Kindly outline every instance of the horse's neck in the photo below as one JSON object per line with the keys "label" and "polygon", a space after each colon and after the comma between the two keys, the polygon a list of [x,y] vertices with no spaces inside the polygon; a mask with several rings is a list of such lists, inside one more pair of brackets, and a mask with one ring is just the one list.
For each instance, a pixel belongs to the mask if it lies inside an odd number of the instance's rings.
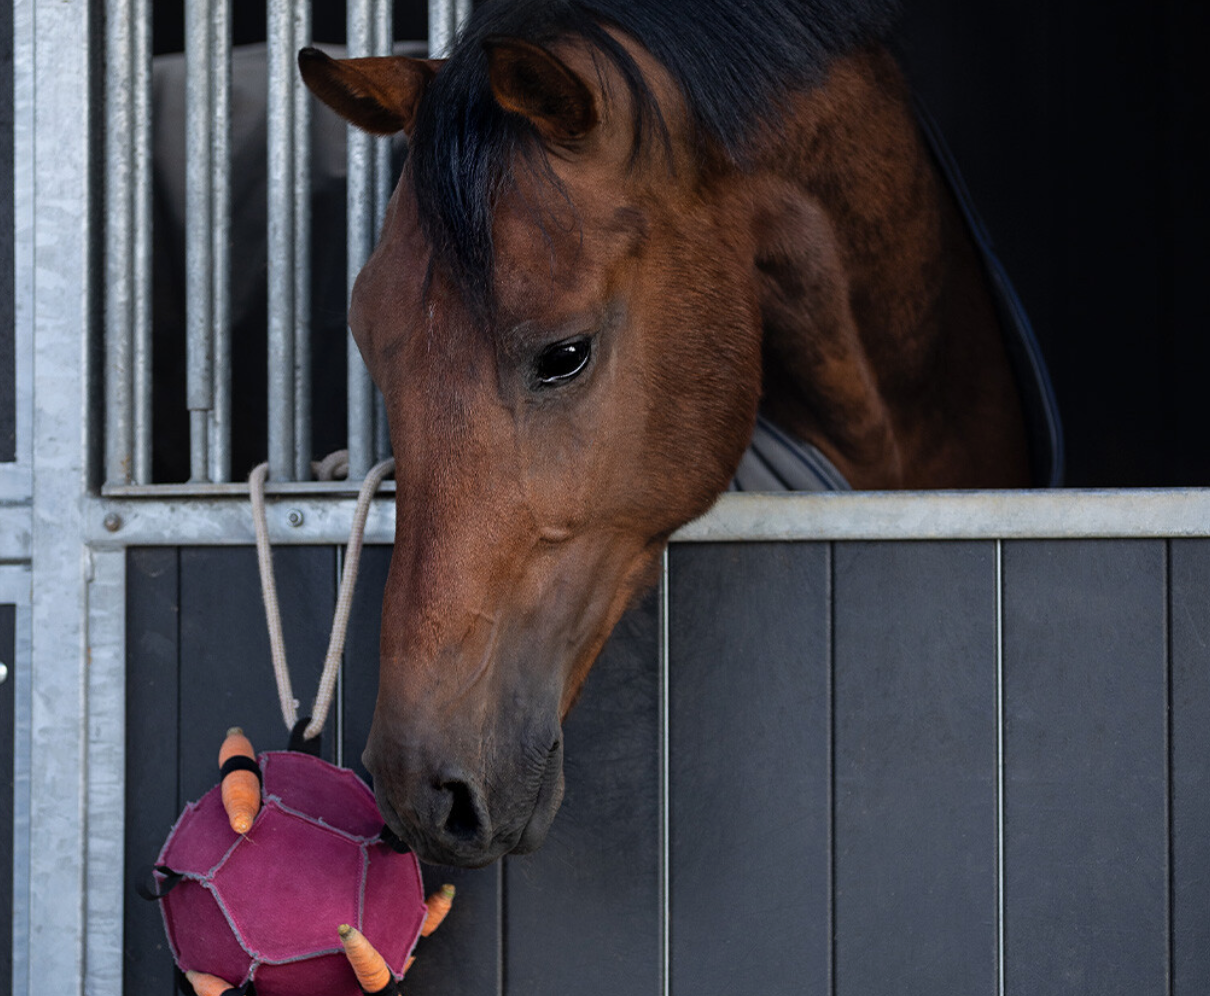
{"label": "horse's neck", "polygon": [[920,139],[902,77],[888,54],[868,50],[835,64],[826,83],[800,99],[749,189],[755,191],[756,273],[763,308],[765,365],[764,410],[784,427],[822,448],[856,488],[1008,486],[1027,483],[1026,451],[1020,407],[981,266],[961,218]]}

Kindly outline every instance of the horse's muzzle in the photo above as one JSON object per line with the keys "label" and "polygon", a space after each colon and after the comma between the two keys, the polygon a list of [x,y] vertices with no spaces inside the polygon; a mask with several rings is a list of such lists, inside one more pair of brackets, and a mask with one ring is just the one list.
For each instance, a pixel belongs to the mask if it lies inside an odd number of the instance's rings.
{"label": "horse's muzzle", "polygon": [[451,866],[482,867],[509,853],[527,854],[541,846],[563,797],[562,741],[560,737],[548,750],[536,781],[532,778],[503,781],[491,792],[482,780],[449,763],[426,773],[400,779],[401,766],[383,763],[368,749],[364,763],[375,777],[374,787],[379,809],[387,825],[424,862]]}

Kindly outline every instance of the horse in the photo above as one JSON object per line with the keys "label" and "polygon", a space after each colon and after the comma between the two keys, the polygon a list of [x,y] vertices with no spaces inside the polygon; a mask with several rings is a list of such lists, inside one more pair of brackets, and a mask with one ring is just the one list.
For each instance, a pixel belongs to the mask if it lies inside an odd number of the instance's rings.
{"label": "horse", "polygon": [[889,0],[496,0],[476,9],[446,61],[397,57],[334,59],[308,48],[297,59],[308,89],[355,126],[375,134],[405,133],[410,149],[375,248],[350,294],[349,325],[387,408],[397,469],[395,542],[384,599],[378,696],[364,758],[386,824],[425,861],[473,867],[539,846],[563,797],[562,722],[623,611],[654,583],[668,538],[726,491],[760,415],[823,454],[856,489],[1018,487],[1031,480],[1023,408],[979,252],[919,130],[907,82],[884,41],[895,17]]}

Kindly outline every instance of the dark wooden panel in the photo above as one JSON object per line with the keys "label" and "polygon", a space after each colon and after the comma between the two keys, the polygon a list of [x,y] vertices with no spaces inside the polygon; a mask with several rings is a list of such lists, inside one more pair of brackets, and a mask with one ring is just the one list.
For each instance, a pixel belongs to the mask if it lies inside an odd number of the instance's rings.
{"label": "dark wooden panel", "polygon": [[682,546],[672,551],[669,618],[670,670],[671,971],[673,992],[682,996],[729,996],[736,993],[826,992],[828,980],[829,898],[828,548],[821,544]]}
{"label": "dark wooden panel", "polygon": [[[182,548],[181,554],[179,806],[199,796],[215,784],[217,751],[228,726],[242,726],[257,750],[286,748],[288,741],[275,685],[255,551],[248,547]],[[274,550],[275,572],[290,674],[301,716],[310,712],[329,638],[335,597],[335,553],[331,547],[280,547]],[[324,756],[331,761],[334,754],[331,726],[324,734]]]}
{"label": "dark wooden panel", "polygon": [[[426,865],[422,868],[427,889],[431,892],[447,881],[458,889],[453,910],[438,932],[418,943],[416,963],[406,976],[407,996],[478,996],[499,991],[502,866],[479,870],[457,869]],[[371,724],[376,695],[383,592],[391,555],[390,546],[364,547],[346,643],[342,679],[342,763],[369,780],[361,760]]]}
{"label": "dark wooden panel", "polygon": [[836,545],[834,578],[835,616],[835,992],[854,995],[886,991],[893,980],[896,994],[994,993],[997,975],[996,761],[997,757],[995,547],[990,543],[848,543]]}
{"label": "dark wooden panel", "polygon": [[124,992],[130,996],[168,996],[175,991],[172,962],[158,906],[137,896],[134,886],[140,875],[149,870],[181,809],[178,803],[179,681],[179,555],[176,548],[131,549],[127,558],[127,700],[125,852],[126,880],[123,938],[124,962]]}
{"label": "dark wooden panel", "polygon": [[1165,545],[1162,541],[1010,542],[1004,546],[1004,615],[1006,990],[1009,994],[1064,993],[1130,994],[1164,992],[1168,973],[1167,669]]}
{"label": "dark wooden panel", "polygon": [[658,603],[654,595],[624,618],[589,676],[583,694],[564,726],[566,795],[547,842],[533,855],[508,859],[505,876],[506,942],[506,992],[514,996],[607,996],[658,993],[660,979],[659,690]]}
{"label": "dark wooden panel", "polygon": [[1199,996],[1210,991],[1210,946],[1205,942],[1210,915],[1210,767],[1210,540],[1178,540],[1171,543],[1171,683],[1172,957],[1173,993],[1177,996]]}
{"label": "dark wooden panel", "polygon": [[4,842],[0,848],[0,987],[12,978],[12,960],[13,864],[12,859],[14,784],[14,704],[16,680],[15,655],[15,606],[0,604],[0,663],[8,667],[8,679],[0,684],[0,842]]}

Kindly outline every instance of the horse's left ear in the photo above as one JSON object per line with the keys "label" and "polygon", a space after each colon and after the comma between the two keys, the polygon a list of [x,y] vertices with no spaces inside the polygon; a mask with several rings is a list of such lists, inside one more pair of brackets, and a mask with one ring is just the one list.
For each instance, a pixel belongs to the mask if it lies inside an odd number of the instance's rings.
{"label": "horse's left ear", "polygon": [[531,43],[512,38],[492,37],[483,43],[488,54],[490,82],[495,100],[506,110],[528,118],[544,138],[557,145],[581,139],[593,129],[598,121],[597,103],[592,91],[581,77],[549,51]]}
{"label": "horse's left ear", "polygon": [[414,59],[398,56],[358,58],[335,60],[316,48],[304,48],[298,54],[299,69],[304,82],[311,92],[348,122],[372,134],[387,135],[402,131],[410,134],[420,100],[440,65],[440,61]]}

